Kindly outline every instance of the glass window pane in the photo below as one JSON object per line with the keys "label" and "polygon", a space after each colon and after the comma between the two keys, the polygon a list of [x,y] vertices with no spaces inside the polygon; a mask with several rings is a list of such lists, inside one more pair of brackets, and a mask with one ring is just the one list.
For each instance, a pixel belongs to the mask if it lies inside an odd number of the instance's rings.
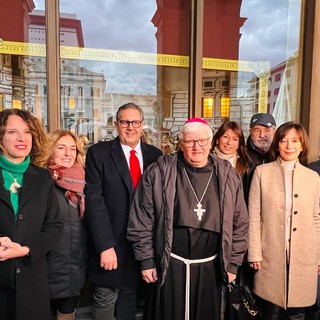
{"label": "glass window pane", "polygon": [[[210,94],[221,99],[215,99],[215,112],[213,117],[207,119],[215,130],[227,119],[239,122],[247,134],[250,119],[253,114],[259,112],[273,113],[278,125],[286,121],[298,120],[299,114],[298,104],[300,92],[299,83],[301,54],[299,50],[300,44],[302,0],[289,1],[261,0],[258,6],[255,0],[230,1],[218,0],[204,0],[204,6],[203,84],[212,83],[212,87],[203,85],[203,96]],[[222,109],[222,97],[230,100],[230,115]],[[273,16],[271,20],[267,17]]]}
{"label": "glass window pane", "polygon": [[[98,1],[77,3],[64,0],[60,0],[60,21],[64,21],[60,26],[61,48],[61,115],[62,127],[73,131],[77,134],[87,136],[91,143],[101,140],[112,140],[117,134],[113,124],[118,107],[125,103],[133,102],[142,107],[145,114],[146,126],[144,131],[147,142],[161,146],[164,139],[164,145],[177,134],[178,126],[173,126],[172,117],[183,118],[187,115],[188,77],[188,18],[189,6],[181,6],[182,1],[163,1],[159,2],[151,0],[106,2],[102,7]],[[176,111],[172,114],[172,106],[177,106]]]}
{"label": "glass window pane", "polygon": [[28,110],[38,117],[42,119],[43,124],[47,125],[47,104],[44,89],[46,85],[45,29],[45,22],[44,11],[38,11],[44,8],[44,0],[32,1],[12,1],[0,0],[0,19],[1,23],[0,32],[0,104],[0,110],[10,108],[20,108]]}

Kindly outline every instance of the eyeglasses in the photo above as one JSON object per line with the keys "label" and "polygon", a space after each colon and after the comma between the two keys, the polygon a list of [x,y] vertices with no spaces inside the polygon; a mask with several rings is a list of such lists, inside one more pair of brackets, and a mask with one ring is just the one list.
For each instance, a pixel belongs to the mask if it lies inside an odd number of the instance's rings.
{"label": "eyeglasses", "polygon": [[205,138],[207,139],[190,140],[182,140],[182,141],[187,148],[189,148],[194,147],[197,142],[199,146],[207,146],[210,138]]}
{"label": "eyeglasses", "polygon": [[141,126],[142,122],[141,120],[135,120],[131,121],[125,120],[118,120],[118,123],[119,121],[121,127],[124,128],[128,128],[132,123],[132,127],[135,128],[139,128]]}

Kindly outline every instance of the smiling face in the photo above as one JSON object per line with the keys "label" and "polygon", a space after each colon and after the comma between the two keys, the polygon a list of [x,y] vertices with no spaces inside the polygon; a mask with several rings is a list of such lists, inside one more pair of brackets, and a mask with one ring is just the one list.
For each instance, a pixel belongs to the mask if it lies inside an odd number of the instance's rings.
{"label": "smiling face", "polygon": [[[189,163],[195,167],[202,167],[206,165],[208,161],[208,157],[211,147],[212,138],[208,138],[208,132],[205,127],[201,127],[195,131],[189,131],[184,133],[180,145],[180,147],[183,153],[184,157]],[[207,143],[207,145],[200,146],[198,142],[199,140]],[[186,147],[190,142],[191,146]]]}
{"label": "smiling face", "polygon": [[53,148],[53,151],[51,159],[53,163],[67,168],[71,168],[74,164],[76,159],[77,153],[77,149],[76,144],[73,138],[69,135],[65,135],[60,138],[55,144]]}
{"label": "smiling face", "polygon": [[285,135],[279,142],[278,147],[279,153],[281,158],[286,161],[293,161],[298,159],[299,155],[303,148],[302,149],[302,144],[300,140],[300,137],[296,129],[290,129]]}
{"label": "smiling face", "polygon": [[14,163],[18,163],[23,162],[30,152],[32,147],[32,135],[28,123],[23,120],[20,116],[14,115],[10,115],[8,118],[1,144],[2,144],[2,148],[3,156],[10,161]]}
{"label": "smiling face", "polygon": [[[120,141],[121,143],[129,146],[133,148],[137,145],[142,134],[144,123],[142,120],[140,112],[136,109],[132,108],[127,108],[129,109],[125,109],[120,113],[119,118],[115,123]],[[140,126],[141,127],[135,128],[134,128],[132,123],[131,123],[127,126],[129,127],[123,128],[120,121],[141,121]]]}
{"label": "smiling face", "polygon": [[270,148],[274,136],[275,130],[275,126],[270,127],[266,127],[262,125],[256,125],[250,129],[250,133],[251,139],[254,145],[262,151],[264,152],[268,152]]}
{"label": "smiling face", "polygon": [[228,155],[235,154],[237,149],[239,148],[239,136],[231,129],[227,129],[222,136],[218,139],[217,144],[220,150],[223,154]]}

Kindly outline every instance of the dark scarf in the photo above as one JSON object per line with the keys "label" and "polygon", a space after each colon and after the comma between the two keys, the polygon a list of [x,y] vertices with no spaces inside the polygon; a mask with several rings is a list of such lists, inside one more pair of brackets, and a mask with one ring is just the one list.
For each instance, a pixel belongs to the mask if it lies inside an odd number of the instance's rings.
{"label": "dark scarf", "polygon": [[79,215],[81,219],[84,215],[85,205],[85,200],[83,190],[84,192],[85,179],[84,181],[85,176],[85,172],[83,167],[80,164],[76,163],[70,168],[67,168],[62,166],[56,165],[49,167],[49,170],[52,176],[55,181],[56,185],[66,190],[65,195],[70,205],[76,208],[79,207]]}

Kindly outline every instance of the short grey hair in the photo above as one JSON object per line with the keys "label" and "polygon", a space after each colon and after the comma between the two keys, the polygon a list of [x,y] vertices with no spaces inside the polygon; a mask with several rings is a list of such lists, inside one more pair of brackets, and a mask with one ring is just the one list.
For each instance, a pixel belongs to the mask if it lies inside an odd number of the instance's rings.
{"label": "short grey hair", "polygon": [[208,135],[208,136],[211,140],[213,137],[213,132],[209,125],[206,124],[201,122],[188,122],[190,123],[186,123],[180,127],[179,134],[179,140],[183,140],[184,135],[187,133],[192,132],[196,132],[203,128],[207,131]]}

